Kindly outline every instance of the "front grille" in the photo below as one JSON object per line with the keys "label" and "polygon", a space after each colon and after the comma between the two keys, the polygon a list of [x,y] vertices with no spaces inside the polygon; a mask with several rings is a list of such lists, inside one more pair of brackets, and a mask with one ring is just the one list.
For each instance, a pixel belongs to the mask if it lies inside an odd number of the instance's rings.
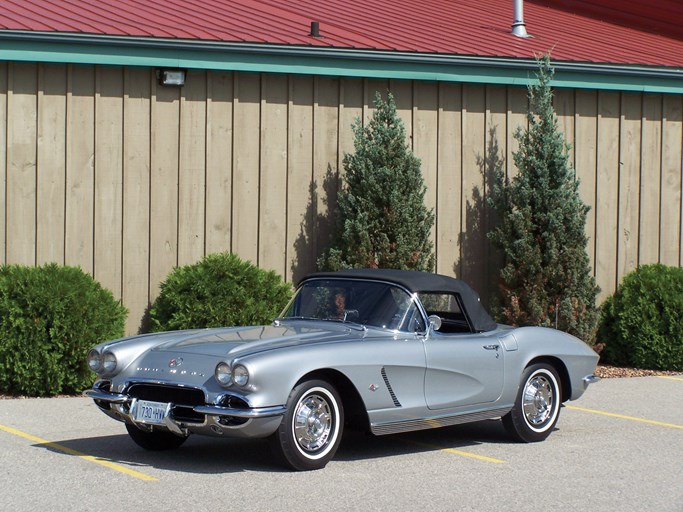
{"label": "front grille", "polygon": [[219,402],[220,406],[233,408],[238,409],[249,409],[249,404],[245,400],[239,397],[232,395],[224,395]]}
{"label": "front grille", "polygon": [[[249,405],[245,400],[237,396],[231,395],[226,395],[221,398],[218,405],[235,409],[248,409]],[[231,416],[220,416],[217,421],[222,425],[230,427],[242,425],[250,421],[246,418],[239,418]]]}
{"label": "front grille", "polygon": [[171,417],[178,422],[197,423],[204,423],[205,419],[204,415],[193,411],[194,406],[205,404],[205,399],[203,391],[199,389],[174,386],[168,385],[146,384],[133,384],[128,388],[127,392],[129,396],[144,400],[168,403],[172,403]]}

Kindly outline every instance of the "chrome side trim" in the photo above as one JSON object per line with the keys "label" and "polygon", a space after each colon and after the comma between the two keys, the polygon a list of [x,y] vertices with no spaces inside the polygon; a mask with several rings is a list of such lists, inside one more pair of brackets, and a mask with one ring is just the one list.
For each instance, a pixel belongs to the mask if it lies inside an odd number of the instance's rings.
{"label": "chrome side trim", "polygon": [[510,411],[511,407],[503,407],[505,408],[492,409],[470,413],[455,415],[427,418],[382,424],[371,424],[371,432],[376,435],[383,435],[448,426],[490,419],[500,418]]}
{"label": "chrome side trim", "polygon": [[227,416],[246,419],[271,417],[283,415],[286,411],[286,407],[282,406],[265,407],[248,409],[241,409],[211,405],[205,405],[201,406],[195,406],[192,411],[209,416]]}

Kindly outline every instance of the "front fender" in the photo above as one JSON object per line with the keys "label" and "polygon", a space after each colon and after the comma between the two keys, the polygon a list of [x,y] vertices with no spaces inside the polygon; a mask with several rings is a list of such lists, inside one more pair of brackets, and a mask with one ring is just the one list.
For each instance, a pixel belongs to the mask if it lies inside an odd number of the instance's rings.
{"label": "front fender", "polygon": [[[330,369],[340,373],[356,388],[367,410],[396,407],[392,392],[401,396],[406,406],[416,402],[424,405],[423,383],[425,362],[422,341],[416,338],[397,339],[392,336],[387,336],[346,342],[332,346],[319,345],[287,348],[237,359],[233,362],[245,365],[250,371],[250,383],[246,389],[235,388],[248,402],[251,407],[267,407],[285,404],[291,391],[306,375]],[[388,379],[394,386],[393,390],[387,384]],[[231,389],[227,387],[226,392],[230,393]]]}

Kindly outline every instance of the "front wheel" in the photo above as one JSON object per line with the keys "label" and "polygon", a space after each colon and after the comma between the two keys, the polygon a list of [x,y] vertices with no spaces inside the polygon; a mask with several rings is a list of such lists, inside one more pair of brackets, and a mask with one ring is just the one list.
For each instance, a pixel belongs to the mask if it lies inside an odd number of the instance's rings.
{"label": "front wheel", "polygon": [[559,378],[555,370],[551,365],[544,363],[539,363],[526,368],[522,376],[521,383],[513,409],[502,418],[505,428],[514,439],[523,442],[538,442],[547,438],[558,420],[561,402],[561,390]]}
{"label": "front wheel", "polygon": [[271,437],[271,444],[274,451],[286,465],[293,469],[303,471],[321,469],[332,459],[338,448],[342,436],[344,420],[344,413],[341,399],[333,386],[323,380],[309,380],[298,385],[291,391],[286,404],[287,411],[278,429]]}
{"label": "front wheel", "polygon": [[174,449],[179,447],[187,440],[187,436],[179,436],[170,432],[162,431],[144,431],[133,425],[126,423],[126,428],[132,440],[144,449],[152,451],[160,451]]}

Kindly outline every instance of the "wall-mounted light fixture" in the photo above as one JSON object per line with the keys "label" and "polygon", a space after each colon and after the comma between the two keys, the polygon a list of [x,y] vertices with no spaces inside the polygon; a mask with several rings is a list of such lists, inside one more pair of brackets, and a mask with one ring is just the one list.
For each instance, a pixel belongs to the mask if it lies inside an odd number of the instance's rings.
{"label": "wall-mounted light fixture", "polygon": [[185,84],[186,71],[181,69],[158,69],[157,74],[158,80],[161,85],[181,87]]}

